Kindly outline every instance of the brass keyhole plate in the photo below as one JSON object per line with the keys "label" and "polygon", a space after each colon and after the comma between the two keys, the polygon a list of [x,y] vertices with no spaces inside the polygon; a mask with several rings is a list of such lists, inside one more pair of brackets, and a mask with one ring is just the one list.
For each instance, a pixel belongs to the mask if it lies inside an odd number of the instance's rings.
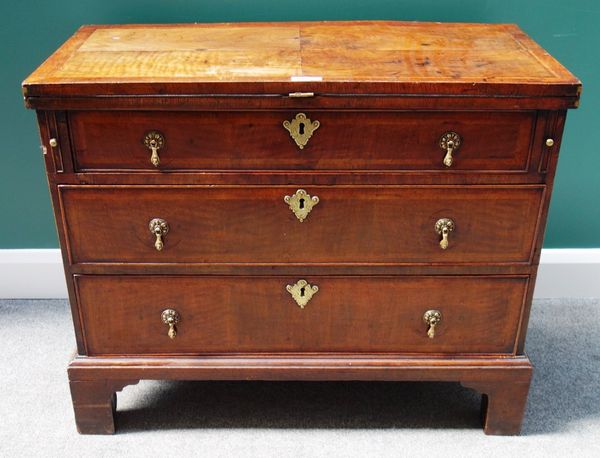
{"label": "brass keyhole plate", "polygon": [[320,122],[316,120],[312,121],[303,113],[298,113],[293,120],[285,120],[283,123],[284,128],[289,132],[291,137],[293,138],[299,149],[303,149],[305,147],[315,131],[319,128]]}
{"label": "brass keyhole plate", "polygon": [[303,222],[311,211],[313,207],[319,203],[319,196],[310,196],[304,189],[299,189],[292,195],[285,195],[284,200],[288,205],[290,209],[296,216],[299,221]]}
{"label": "brass keyhole plate", "polygon": [[315,285],[310,285],[305,279],[300,279],[293,285],[287,285],[286,289],[290,294],[299,307],[303,309],[308,303],[314,295],[318,292],[319,288]]}

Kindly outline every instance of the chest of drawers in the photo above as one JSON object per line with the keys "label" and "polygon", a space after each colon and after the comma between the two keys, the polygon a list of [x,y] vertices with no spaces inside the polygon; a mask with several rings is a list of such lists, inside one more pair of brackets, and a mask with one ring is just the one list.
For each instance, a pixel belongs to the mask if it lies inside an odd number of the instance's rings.
{"label": "chest of drawers", "polygon": [[68,370],[77,427],[81,433],[113,433],[117,391],[141,379],[220,380],[392,380],[455,381],[483,393],[484,432],[492,434],[516,434],[520,428],[533,366],[523,351],[530,307],[566,110],[578,105],[581,83],[514,25],[377,22],[324,23],[90,26],[83,27],[23,83],[26,105],[36,110],[69,291],[78,350]]}

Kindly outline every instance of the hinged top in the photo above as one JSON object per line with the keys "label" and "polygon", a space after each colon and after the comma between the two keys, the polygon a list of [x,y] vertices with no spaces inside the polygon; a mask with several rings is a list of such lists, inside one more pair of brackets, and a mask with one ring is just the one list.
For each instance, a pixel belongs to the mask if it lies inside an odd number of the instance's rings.
{"label": "hinged top", "polygon": [[243,23],[231,24],[84,26],[24,82],[25,97],[184,94],[283,94],[312,91],[316,93],[353,94],[374,93],[385,94],[466,95],[556,97],[578,97],[580,85],[578,80],[515,25],[399,22],[366,22]]}

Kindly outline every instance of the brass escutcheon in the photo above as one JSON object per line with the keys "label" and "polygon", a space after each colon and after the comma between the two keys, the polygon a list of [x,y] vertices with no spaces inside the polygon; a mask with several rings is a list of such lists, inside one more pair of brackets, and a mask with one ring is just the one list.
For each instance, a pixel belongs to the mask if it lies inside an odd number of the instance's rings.
{"label": "brass escutcheon", "polygon": [[292,121],[285,120],[283,123],[284,128],[289,131],[291,137],[293,138],[299,149],[303,149],[307,145],[308,141],[312,136],[315,130],[319,128],[320,122],[316,120],[313,122],[303,113],[298,113]]}
{"label": "brass escutcheon", "polygon": [[296,216],[299,221],[303,222],[311,211],[313,207],[319,203],[319,196],[310,196],[306,191],[302,189],[298,189],[292,196],[286,195],[284,198],[284,202],[288,204],[290,209]]}
{"label": "brass escutcheon", "polygon": [[449,233],[455,229],[455,224],[453,220],[448,218],[442,218],[435,222],[435,230],[437,234],[442,235],[442,238],[439,243],[440,248],[444,250],[448,248],[449,244]]}
{"label": "brass escutcheon", "polygon": [[169,326],[168,335],[170,339],[174,339],[177,335],[177,331],[176,324],[180,322],[181,317],[177,311],[173,309],[166,309],[162,311],[161,316],[163,323]]}
{"label": "brass escutcheon", "polygon": [[423,317],[423,321],[428,325],[427,336],[432,340],[435,336],[435,330],[436,326],[440,323],[442,319],[442,313],[438,310],[429,310],[424,313]]}
{"label": "brass escutcheon", "polygon": [[315,294],[318,292],[319,288],[315,285],[310,285],[305,279],[300,279],[293,285],[287,285],[286,290],[290,293],[292,297],[300,308],[303,309]]}
{"label": "brass escutcheon", "polygon": [[165,144],[165,138],[160,132],[156,131],[151,131],[146,133],[143,139],[144,145],[151,150],[151,154],[150,161],[153,166],[158,167],[160,163],[160,158],[158,152]]}
{"label": "brass escutcheon", "polygon": [[455,132],[450,131],[443,134],[440,139],[439,144],[440,148],[446,151],[446,153],[443,160],[443,164],[447,167],[452,166],[453,162],[453,152],[457,151],[461,144],[461,137]]}
{"label": "brass escutcheon", "polygon": [[164,219],[158,218],[153,218],[149,223],[149,230],[156,238],[154,245],[157,251],[161,251],[163,249],[164,245],[163,237],[169,232],[169,227],[168,223]]}

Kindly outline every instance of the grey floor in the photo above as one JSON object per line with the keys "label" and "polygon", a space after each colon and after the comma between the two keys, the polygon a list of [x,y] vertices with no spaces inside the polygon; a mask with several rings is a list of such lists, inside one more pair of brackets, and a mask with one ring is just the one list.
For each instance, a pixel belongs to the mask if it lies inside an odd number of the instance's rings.
{"label": "grey floor", "polygon": [[295,457],[470,456],[549,456],[572,457],[600,456],[600,300],[538,300],[533,307],[527,346],[528,353],[536,368],[522,434],[518,437],[485,437],[479,427],[479,395],[452,383],[437,383],[195,382],[142,382],[119,393],[118,434],[114,436],[79,436],[75,430],[65,369],[73,348],[74,339],[66,300],[0,300],[0,436],[0,456],[14,457],[123,456]]}

